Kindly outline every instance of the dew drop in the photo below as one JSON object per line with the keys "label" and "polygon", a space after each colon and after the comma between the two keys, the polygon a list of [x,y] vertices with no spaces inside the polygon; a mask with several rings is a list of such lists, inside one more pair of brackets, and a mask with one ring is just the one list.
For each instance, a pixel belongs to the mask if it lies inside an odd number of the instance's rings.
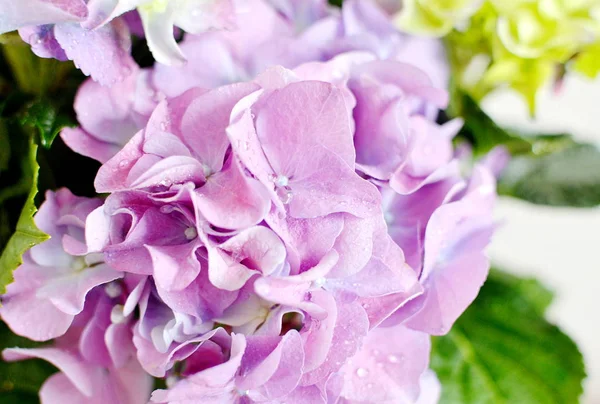
{"label": "dew drop", "polygon": [[285,187],[288,186],[289,181],[288,177],[287,177],[283,175],[278,175],[276,178],[275,182],[277,186],[281,187]]}
{"label": "dew drop", "polygon": [[29,42],[32,44],[40,44],[43,42],[41,36],[37,34],[33,34],[29,36]]}
{"label": "dew drop", "polygon": [[290,188],[286,186],[287,187],[281,187],[277,188],[276,193],[279,198],[283,204],[289,204],[291,201],[293,197],[293,193],[291,189]]}
{"label": "dew drop", "polygon": [[160,124],[160,128],[162,131],[166,131],[167,127],[167,123],[165,122],[161,122]]}
{"label": "dew drop", "polygon": [[118,165],[119,167],[119,168],[123,169],[126,168],[129,163],[129,161],[125,159],[123,160],[121,160]]}
{"label": "dew drop", "polygon": [[247,151],[250,149],[250,143],[247,141],[245,141],[244,144],[244,150]]}
{"label": "dew drop", "polygon": [[388,356],[388,361],[391,363],[398,363],[400,362],[400,358],[397,356],[392,354]]}
{"label": "dew drop", "polygon": [[318,288],[320,288],[324,286],[326,282],[326,279],[323,277],[321,277],[317,279],[313,282],[313,287]]}
{"label": "dew drop", "polygon": [[362,368],[358,368],[356,371],[357,376],[360,378],[364,378],[368,376],[369,372],[367,369]]}

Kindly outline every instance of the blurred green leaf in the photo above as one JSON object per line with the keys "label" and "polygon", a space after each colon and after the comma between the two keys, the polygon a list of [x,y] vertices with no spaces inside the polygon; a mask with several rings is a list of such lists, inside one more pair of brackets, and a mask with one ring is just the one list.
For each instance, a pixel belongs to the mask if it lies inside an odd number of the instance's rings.
{"label": "blurred green leaf", "polygon": [[68,62],[62,62],[55,59],[38,57],[31,50],[30,46],[21,40],[19,35],[15,32],[5,34],[0,37],[0,43],[3,54],[11,69],[13,77],[21,90],[28,94],[43,95],[61,84],[65,78],[74,67],[72,63]]}
{"label": "blurred green leaf", "polygon": [[32,168],[31,185],[29,195],[20,215],[15,232],[8,242],[0,258],[0,294],[5,293],[7,285],[11,283],[13,279],[13,272],[22,262],[22,255],[30,248],[48,239],[50,237],[38,229],[34,223],[33,216],[37,210],[34,199],[38,191],[37,187],[39,166],[36,159],[37,153],[37,145],[31,141],[28,162]]}
{"label": "blurred green leaf", "polygon": [[436,372],[443,386],[441,403],[490,403],[567,404],[576,403],[582,391],[582,383],[585,373],[582,355],[571,339],[543,318],[543,313],[551,300],[551,293],[536,281],[531,279],[522,279],[493,270],[476,300],[456,323],[447,336],[433,338],[431,365]]}
{"label": "blurred green leaf", "polygon": [[0,118],[0,172],[4,171],[8,169],[11,153],[10,141],[7,128],[4,120]]}
{"label": "blurred green leaf", "polygon": [[[39,403],[38,393],[41,386],[46,379],[52,374],[56,372],[56,368],[46,361],[34,359],[25,361],[9,363],[4,362],[0,362],[0,403]],[[12,347],[31,348],[40,346],[40,344],[18,336],[12,333],[5,323],[0,322],[0,350]]]}
{"label": "blurred green leaf", "polygon": [[592,207],[600,204],[600,152],[597,147],[590,145],[574,145],[556,153],[537,158],[526,156],[518,157],[512,160],[504,172],[499,184],[498,190],[502,194],[520,198],[533,203],[556,206],[581,207]]}

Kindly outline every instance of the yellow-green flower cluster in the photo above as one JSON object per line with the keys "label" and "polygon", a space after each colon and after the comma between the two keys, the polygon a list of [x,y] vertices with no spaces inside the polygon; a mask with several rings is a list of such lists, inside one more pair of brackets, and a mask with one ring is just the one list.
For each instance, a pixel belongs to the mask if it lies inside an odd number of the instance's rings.
{"label": "yellow-green flower cluster", "polygon": [[403,0],[403,8],[395,19],[401,28],[412,33],[446,37],[449,52],[457,84],[479,99],[495,88],[503,86],[512,87],[525,97],[532,112],[535,105],[535,95],[539,87],[555,76],[561,77],[568,68],[594,78],[600,71],[600,0]]}

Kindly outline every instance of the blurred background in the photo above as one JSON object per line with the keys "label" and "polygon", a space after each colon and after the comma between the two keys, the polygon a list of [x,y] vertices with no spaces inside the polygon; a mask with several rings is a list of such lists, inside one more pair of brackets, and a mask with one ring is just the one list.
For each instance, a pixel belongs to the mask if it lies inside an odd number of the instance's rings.
{"label": "blurred background", "polygon": [[[562,208],[534,205],[519,200],[503,197],[498,204],[497,217],[501,223],[489,251],[493,263],[520,276],[534,276],[557,294],[548,313],[548,318],[562,328],[578,345],[583,354],[588,375],[584,389],[583,404],[600,404],[600,303],[600,208],[584,209]],[[572,134],[578,141],[587,142],[600,146],[600,130],[597,123],[600,110],[600,80],[590,81],[575,75],[567,75],[560,93],[556,94],[549,88],[544,88],[539,94],[535,121],[530,118],[525,104],[518,95],[509,91],[498,91],[486,98],[483,107],[500,125],[534,133],[564,132]]]}

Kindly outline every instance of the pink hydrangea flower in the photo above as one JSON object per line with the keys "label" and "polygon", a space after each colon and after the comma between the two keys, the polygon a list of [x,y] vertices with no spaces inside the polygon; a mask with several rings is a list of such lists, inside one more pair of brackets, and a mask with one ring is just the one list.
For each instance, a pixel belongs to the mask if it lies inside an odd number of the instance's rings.
{"label": "pink hydrangea flower", "polygon": [[[41,398],[62,386],[76,397],[87,396],[102,382],[111,394],[129,394],[113,382],[131,365],[141,397],[148,400],[148,389],[141,381],[143,374],[166,379],[167,388],[152,392],[153,403],[434,403],[439,398],[439,384],[428,366],[431,336],[445,333],[476,296],[490,266],[484,250],[494,229],[492,210],[495,198],[495,173],[505,156],[496,151],[465,175],[460,168],[465,156],[453,150],[452,141],[462,122],[436,123],[437,114],[447,103],[445,66],[436,65],[436,43],[424,58],[411,59],[415,44],[392,28],[385,14],[370,1],[350,1],[337,13],[321,1],[299,2],[251,0],[247,14],[240,13],[239,32],[210,32],[185,39],[182,49],[191,59],[184,67],[157,66],[108,89],[87,81],[75,104],[82,128],[64,131],[62,137],[76,150],[104,162],[95,179],[96,191],[109,194],[104,201],[75,198],[64,190],[50,196],[36,217],[41,228],[55,237],[36,248],[64,257],[68,280],[92,277],[78,295],[76,310],[66,310],[61,297],[44,293],[63,270],[55,261],[41,263],[35,248],[18,271],[0,312],[15,332],[40,340],[59,337],[51,351],[6,350],[6,359],[41,357],[56,363],[63,372],[49,380]],[[33,301],[57,319],[33,327]],[[97,257],[99,265],[73,268],[73,257]],[[31,262],[53,269],[24,279]],[[71,365],[93,375],[83,380],[73,378]],[[79,341],[77,352],[64,347],[73,338]],[[100,94],[106,97],[99,108],[89,102]],[[77,216],[77,232],[68,224]]]}
{"label": "pink hydrangea flower", "polygon": [[142,404],[147,402],[152,388],[152,380],[136,360],[132,337],[130,321],[118,313],[125,296],[120,289],[126,289],[126,282],[106,285],[106,293],[103,286],[97,287],[88,295],[83,311],[75,317],[68,333],[55,340],[52,346],[31,349],[11,348],[3,351],[3,356],[6,361],[14,361],[32,358],[45,359],[60,370],[45,381],[40,391],[40,398],[43,403],[111,403]]}
{"label": "pink hydrangea flower", "polygon": [[105,264],[102,254],[88,252],[84,236],[84,226],[87,215],[101,204],[101,200],[76,197],[65,188],[53,193],[49,191],[46,195],[46,200],[35,217],[36,224],[41,230],[50,235],[51,239],[29,250],[24,257],[24,262],[14,273],[15,281],[8,286],[6,294],[2,296],[2,305],[0,315],[14,332],[37,341],[44,341],[61,336],[69,329],[76,315],[83,310],[87,293],[96,286],[119,278],[124,275]]}

